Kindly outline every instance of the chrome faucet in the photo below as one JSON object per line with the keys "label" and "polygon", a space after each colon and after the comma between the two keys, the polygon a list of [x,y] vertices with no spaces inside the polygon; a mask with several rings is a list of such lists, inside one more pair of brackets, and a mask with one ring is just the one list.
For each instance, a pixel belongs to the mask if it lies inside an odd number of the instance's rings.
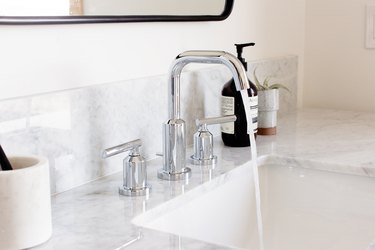
{"label": "chrome faucet", "polygon": [[170,69],[169,78],[168,98],[169,112],[169,120],[163,125],[163,169],[158,170],[158,177],[165,180],[180,180],[187,179],[190,175],[191,169],[186,167],[186,156],[185,121],[180,118],[180,78],[182,70],[187,64],[194,63],[217,64],[222,64],[228,67],[231,72],[235,82],[236,88],[238,91],[251,88],[246,74],[246,71],[241,62],[233,55],[224,51],[187,51],[177,56]]}
{"label": "chrome faucet", "polygon": [[139,139],[132,141],[119,145],[104,150],[102,157],[107,158],[130,150],[129,156],[124,159],[123,164],[123,184],[119,188],[119,194],[127,196],[139,196],[144,195],[148,196],[151,189],[151,187],[147,182],[147,176],[146,163],[145,159],[141,156],[139,147],[140,148],[143,142]]}

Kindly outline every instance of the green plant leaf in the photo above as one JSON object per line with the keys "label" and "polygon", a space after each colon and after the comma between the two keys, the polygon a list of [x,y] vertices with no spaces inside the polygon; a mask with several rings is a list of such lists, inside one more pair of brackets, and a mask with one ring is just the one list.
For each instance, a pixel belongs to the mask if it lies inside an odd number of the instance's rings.
{"label": "green plant leaf", "polygon": [[269,86],[269,89],[283,89],[289,92],[291,91],[287,88],[287,87],[282,84],[281,84],[275,83],[277,84],[271,84],[273,85]]}
{"label": "green plant leaf", "polygon": [[264,79],[263,85],[265,89],[270,89],[270,86],[269,86],[271,78],[272,77],[268,76]]}
{"label": "green plant leaf", "polygon": [[259,79],[256,74],[256,72],[257,68],[255,68],[253,72],[253,73],[255,84],[257,88],[257,90],[261,91],[266,90],[267,90],[267,86],[263,84],[259,81]]}
{"label": "green plant leaf", "polygon": [[260,82],[258,76],[257,78],[256,72],[257,68],[255,68],[253,72],[254,80],[256,86],[258,91],[261,91],[273,89],[283,89],[289,92],[291,91],[288,88],[282,84],[277,83],[271,84],[272,76],[267,76],[263,81],[263,83]]}
{"label": "green plant leaf", "polygon": [[256,75],[256,72],[257,68],[255,68],[253,72],[254,80],[254,82],[258,90],[263,90],[263,86],[260,84],[259,80]]}

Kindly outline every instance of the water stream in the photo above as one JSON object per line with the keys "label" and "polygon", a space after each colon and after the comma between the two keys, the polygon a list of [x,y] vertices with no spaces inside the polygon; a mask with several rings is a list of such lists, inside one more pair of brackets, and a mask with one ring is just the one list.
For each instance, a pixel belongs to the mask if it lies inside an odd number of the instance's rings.
{"label": "water stream", "polygon": [[263,231],[263,226],[261,210],[261,201],[260,194],[259,177],[257,159],[257,153],[255,137],[253,131],[253,120],[251,114],[248,93],[247,89],[245,90],[240,90],[246,115],[247,123],[247,128],[250,139],[251,148],[251,166],[253,171],[255,190],[256,205],[257,219],[259,238],[259,244],[260,250],[264,250]]}

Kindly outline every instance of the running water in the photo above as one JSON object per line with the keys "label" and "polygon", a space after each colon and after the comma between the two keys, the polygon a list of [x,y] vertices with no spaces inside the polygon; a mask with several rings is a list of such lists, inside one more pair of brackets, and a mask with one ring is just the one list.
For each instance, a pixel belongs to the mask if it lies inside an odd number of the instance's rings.
{"label": "running water", "polygon": [[260,186],[259,188],[259,177],[257,159],[257,152],[255,138],[253,130],[253,120],[251,115],[250,108],[248,93],[247,89],[240,91],[243,102],[246,115],[247,123],[247,128],[250,139],[251,151],[251,166],[253,170],[255,190],[257,220],[259,236],[259,240],[260,250],[264,250],[263,233],[263,227],[261,211]]}

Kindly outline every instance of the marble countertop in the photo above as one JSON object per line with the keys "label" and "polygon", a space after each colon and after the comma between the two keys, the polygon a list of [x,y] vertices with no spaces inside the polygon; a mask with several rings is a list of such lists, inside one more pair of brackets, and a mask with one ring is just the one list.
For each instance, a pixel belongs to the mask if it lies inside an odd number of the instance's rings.
{"label": "marble countertop", "polygon": [[[162,165],[161,159],[155,159],[148,162],[148,174],[149,182],[152,186],[152,191],[149,197],[124,197],[118,195],[118,186],[122,184],[122,173],[111,175],[66,192],[57,195],[52,198],[53,214],[53,236],[49,241],[32,249],[73,249],[77,250],[84,249],[213,249],[231,249],[226,247],[209,244],[196,240],[179,237],[169,234],[137,227],[130,222],[132,218],[173,198],[186,192],[211,179],[223,174],[240,165],[250,160],[250,148],[229,148],[222,145],[220,138],[216,138],[215,145],[215,153],[218,157],[218,164],[214,170],[192,166],[192,178],[187,182],[169,182],[157,179],[156,172]],[[316,168],[322,168],[326,170],[360,175],[375,176],[375,114],[354,112],[316,109],[300,111],[296,114],[288,115],[279,120],[277,136],[257,136],[258,156],[265,155],[282,156],[281,160],[288,164],[303,163],[303,167]],[[123,164],[121,160],[117,164]]]}

